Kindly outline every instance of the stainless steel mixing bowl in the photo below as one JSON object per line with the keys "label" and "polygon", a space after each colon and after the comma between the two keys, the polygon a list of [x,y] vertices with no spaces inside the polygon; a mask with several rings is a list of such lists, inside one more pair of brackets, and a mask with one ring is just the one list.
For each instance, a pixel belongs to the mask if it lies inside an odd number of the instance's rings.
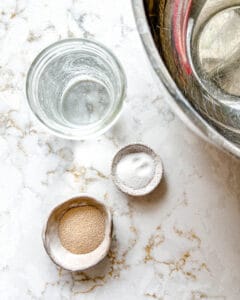
{"label": "stainless steel mixing bowl", "polygon": [[139,33],[152,66],[157,76],[166,87],[171,96],[169,100],[175,111],[190,127],[212,142],[228,152],[240,157],[240,24],[240,0],[131,0]]}

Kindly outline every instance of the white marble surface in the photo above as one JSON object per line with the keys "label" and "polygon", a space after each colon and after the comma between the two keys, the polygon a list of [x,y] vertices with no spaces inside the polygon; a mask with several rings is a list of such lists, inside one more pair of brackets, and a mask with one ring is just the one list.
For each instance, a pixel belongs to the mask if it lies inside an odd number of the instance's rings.
{"label": "white marble surface", "polygon": [[[106,300],[110,299],[139,300],[145,299],[184,300],[205,299],[228,300],[240,300],[240,163],[201,140],[189,131],[169,109],[164,100],[167,96],[152,78],[150,68],[136,30],[129,0],[5,0],[0,2],[0,195],[0,299],[97,299]],[[84,142],[66,141],[48,134],[35,120],[29,112],[24,93],[26,72],[32,60],[39,51],[54,41],[69,37],[82,37],[95,38],[114,50],[125,68],[128,80],[128,94],[122,115],[116,126],[105,135],[95,140]],[[50,261],[43,248],[41,238],[42,225],[51,208],[72,195],[83,191],[95,194],[112,208],[115,227],[113,244],[108,257],[93,270],[73,274],[59,269]],[[165,170],[165,177],[159,188],[153,195],[137,200],[129,199],[116,190],[110,178],[110,161],[118,149],[127,143],[138,141],[148,144],[162,156]]]}

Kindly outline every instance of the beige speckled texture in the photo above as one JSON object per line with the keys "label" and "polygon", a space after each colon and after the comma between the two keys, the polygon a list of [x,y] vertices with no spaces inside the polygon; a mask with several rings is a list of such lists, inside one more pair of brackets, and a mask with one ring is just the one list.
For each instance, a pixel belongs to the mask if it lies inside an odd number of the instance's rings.
{"label": "beige speckled texture", "polygon": [[105,217],[101,211],[97,208],[93,206],[87,205],[85,206],[81,206],[69,209],[62,217],[60,220],[58,229],[60,240],[64,248],[75,254],[83,254],[88,253],[96,249],[100,245],[104,238],[105,228]]}

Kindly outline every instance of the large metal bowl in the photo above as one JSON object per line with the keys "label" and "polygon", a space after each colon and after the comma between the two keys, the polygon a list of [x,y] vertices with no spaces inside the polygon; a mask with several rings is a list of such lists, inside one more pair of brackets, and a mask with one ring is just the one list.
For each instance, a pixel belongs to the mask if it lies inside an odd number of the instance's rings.
{"label": "large metal bowl", "polygon": [[[184,72],[180,73],[179,70],[184,67],[187,74],[189,69],[183,62],[180,66],[174,63],[177,61],[172,59],[172,69],[167,62],[168,58],[164,52],[171,52],[172,42],[170,39],[169,44],[159,46],[159,43],[164,43],[159,35],[159,32],[155,32],[153,25],[159,14],[162,14],[161,9],[165,9],[167,2],[174,3],[174,1],[161,0],[157,0],[157,8],[155,5],[156,0],[132,0],[132,4],[138,30],[147,54],[156,75],[156,78],[162,82],[167,89],[170,95],[169,102],[176,113],[188,126],[206,139],[228,152],[240,157],[240,143],[239,128],[234,132],[234,126],[233,122],[239,122],[239,118],[232,118],[228,111],[222,109],[221,103],[214,106],[212,105],[213,101],[209,102],[211,106],[208,107],[203,97],[204,93],[199,93],[197,84],[191,86],[188,90],[189,93],[186,92],[188,83],[183,87],[182,82],[186,83]],[[222,112],[226,111],[225,121],[230,123],[225,128],[221,122],[215,121],[213,117],[214,112],[217,116],[216,110],[222,118]],[[198,98],[199,106],[194,101],[194,97]],[[182,3],[190,2],[190,0],[182,0]],[[197,3],[199,8],[199,4],[205,2],[202,0]],[[157,24],[157,26],[161,29],[161,24]],[[162,30],[169,30],[169,28],[162,28]],[[207,107],[205,111],[203,104]]]}

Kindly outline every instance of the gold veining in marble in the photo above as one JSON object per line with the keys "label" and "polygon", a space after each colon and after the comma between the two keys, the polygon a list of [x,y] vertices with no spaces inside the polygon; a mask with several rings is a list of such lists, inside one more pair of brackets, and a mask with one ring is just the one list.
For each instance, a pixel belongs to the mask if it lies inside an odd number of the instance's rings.
{"label": "gold veining in marble", "polygon": [[176,235],[182,239],[186,239],[191,242],[186,251],[182,253],[178,259],[162,260],[157,258],[154,254],[154,250],[156,249],[159,251],[156,253],[161,253],[161,246],[166,240],[165,234],[159,225],[155,230],[154,234],[150,236],[147,244],[145,247],[145,252],[144,263],[148,263],[152,261],[154,263],[160,264],[167,265],[169,269],[169,278],[175,273],[182,273],[187,279],[196,280],[199,273],[204,270],[209,273],[210,273],[209,267],[207,266],[206,262],[202,262],[195,259],[193,255],[195,251],[199,250],[201,247],[201,240],[196,233],[195,234],[192,230],[188,231],[181,230],[174,226],[173,231]]}

